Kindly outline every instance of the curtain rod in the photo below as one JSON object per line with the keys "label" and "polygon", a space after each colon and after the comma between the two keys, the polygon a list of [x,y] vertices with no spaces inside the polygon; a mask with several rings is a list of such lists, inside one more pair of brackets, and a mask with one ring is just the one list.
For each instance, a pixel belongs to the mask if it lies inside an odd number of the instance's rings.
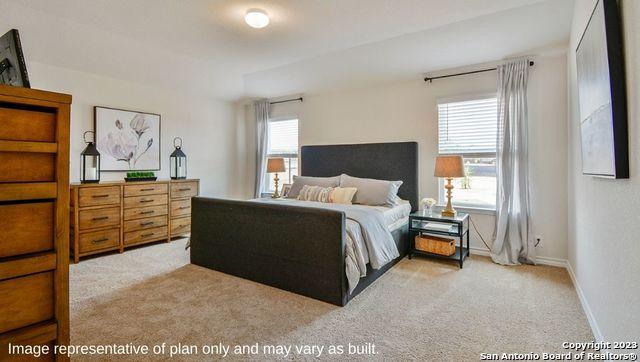
{"label": "curtain rod", "polygon": [[[433,77],[425,77],[424,80],[426,82],[432,83],[433,79],[434,80],[445,78],[467,75],[485,72],[493,71],[497,70],[497,67],[493,68],[478,70],[465,72],[446,75]],[[533,66],[535,62],[531,61],[530,60],[529,65],[529,66]]]}
{"label": "curtain rod", "polygon": [[304,98],[300,97],[299,98],[283,100],[279,101],[270,102],[270,106],[271,105],[282,103],[288,102],[297,101],[303,102],[303,99]]}

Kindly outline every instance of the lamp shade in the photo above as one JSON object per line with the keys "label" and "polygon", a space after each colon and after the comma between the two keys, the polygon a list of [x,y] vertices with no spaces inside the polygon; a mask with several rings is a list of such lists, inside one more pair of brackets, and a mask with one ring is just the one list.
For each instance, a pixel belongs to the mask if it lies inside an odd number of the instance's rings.
{"label": "lamp shade", "polygon": [[267,162],[267,173],[274,173],[285,172],[285,165],[284,158],[269,158]]}
{"label": "lamp shade", "polygon": [[452,178],[465,176],[463,161],[462,156],[448,155],[444,156],[436,156],[436,162],[435,167],[434,176],[439,177]]}

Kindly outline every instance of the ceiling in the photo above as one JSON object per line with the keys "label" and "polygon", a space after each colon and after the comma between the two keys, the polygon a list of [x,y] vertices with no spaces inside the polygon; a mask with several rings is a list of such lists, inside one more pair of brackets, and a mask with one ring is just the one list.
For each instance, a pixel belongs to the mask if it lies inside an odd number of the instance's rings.
{"label": "ceiling", "polygon": [[[489,61],[548,45],[568,42],[574,0],[270,0],[1,0],[0,23],[20,30],[27,60],[228,100],[258,96],[272,96],[334,89],[410,77],[418,77],[426,71]],[[270,14],[271,24],[265,29],[253,29],[244,24],[243,17],[247,8],[262,8]]]}

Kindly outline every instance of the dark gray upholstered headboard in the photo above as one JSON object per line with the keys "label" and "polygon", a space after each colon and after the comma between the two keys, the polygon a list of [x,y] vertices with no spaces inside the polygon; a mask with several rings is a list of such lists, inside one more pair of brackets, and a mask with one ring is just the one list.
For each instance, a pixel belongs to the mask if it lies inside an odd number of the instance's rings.
{"label": "dark gray upholstered headboard", "polygon": [[417,142],[400,142],[396,143],[385,143],[301,146],[301,175],[305,176],[328,177],[339,175],[343,173],[356,177],[389,180],[399,180],[404,181],[398,192],[399,197],[410,202],[414,211],[418,209],[418,157]]}

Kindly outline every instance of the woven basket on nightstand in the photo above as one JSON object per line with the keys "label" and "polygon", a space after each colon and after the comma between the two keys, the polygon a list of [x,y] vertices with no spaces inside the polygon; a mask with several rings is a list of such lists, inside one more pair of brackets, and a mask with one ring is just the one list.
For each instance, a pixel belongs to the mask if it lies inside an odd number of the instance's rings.
{"label": "woven basket on nightstand", "polygon": [[456,250],[455,243],[454,239],[445,238],[428,235],[419,235],[415,237],[415,248],[418,250],[441,255],[449,256],[454,254]]}

